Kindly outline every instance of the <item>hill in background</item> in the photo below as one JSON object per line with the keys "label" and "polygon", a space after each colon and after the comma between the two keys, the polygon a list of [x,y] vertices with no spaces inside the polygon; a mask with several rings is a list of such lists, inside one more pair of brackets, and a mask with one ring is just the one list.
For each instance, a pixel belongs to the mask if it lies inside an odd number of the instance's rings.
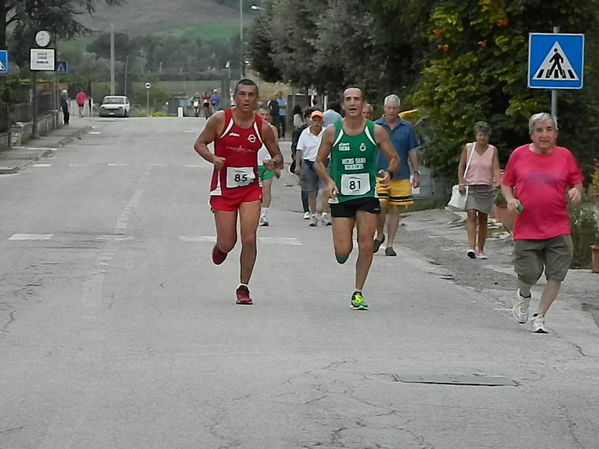
{"label": "hill in background", "polygon": [[121,6],[109,6],[102,2],[98,2],[96,12],[91,16],[83,13],[80,18],[81,23],[98,33],[107,32],[110,28],[110,23],[114,24],[115,31],[131,35],[166,34],[177,36],[187,35],[192,39],[198,36],[204,39],[216,39],[229,37],[234,34],[239,27],[239,10],[222,5],[210,0],[125,0]]}

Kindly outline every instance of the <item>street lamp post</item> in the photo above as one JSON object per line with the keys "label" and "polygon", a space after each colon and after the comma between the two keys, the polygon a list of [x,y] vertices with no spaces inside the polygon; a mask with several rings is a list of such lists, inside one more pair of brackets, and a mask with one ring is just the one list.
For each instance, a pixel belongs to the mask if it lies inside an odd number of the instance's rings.
{"label": "street lamp post", "polygon": [[244,45],[243,22],[243,0],[239,1],[240,24],[240,69],[241,77],[244,78],[245,76],[245,72],[244,49]]}

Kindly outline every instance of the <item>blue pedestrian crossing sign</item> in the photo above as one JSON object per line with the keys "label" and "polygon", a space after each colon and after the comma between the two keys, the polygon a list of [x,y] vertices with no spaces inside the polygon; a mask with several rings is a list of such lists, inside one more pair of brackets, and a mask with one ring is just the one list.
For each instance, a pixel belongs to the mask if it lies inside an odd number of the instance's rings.
{"label": "blue pedestrian crossing sign", "polygon": [[66,61],[56,61],[55,70],[57,73],[62,74],[67,74],[68,72],[68,62]]}
{"label": "blue pedestrian crossing sign", "polygon": [[584,57],[584,34],[538,33],[529,33],[528,88],[557,89],[581,89],[583,85]]}
{"label": "blue pedestrian crossing sign", "polygon": [[0,50],[0,74],[4,74],[8,73],[8,51],[6,50]]}

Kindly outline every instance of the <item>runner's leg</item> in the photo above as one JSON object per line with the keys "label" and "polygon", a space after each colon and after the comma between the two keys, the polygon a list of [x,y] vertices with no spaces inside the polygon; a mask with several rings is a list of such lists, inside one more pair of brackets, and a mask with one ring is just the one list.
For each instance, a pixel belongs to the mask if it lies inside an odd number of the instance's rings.
{"label": "runner's leg", "polygon": [[240,236],[242,246],[240,260],[240,283],[247,285],[251,277],[255,262],[257,253],[256,242],[256,234],[259,221],[261,202],[259,201],[241,203],[239,207]]}
{"label": "runner's leg", "polygon": [[215,210],[214,213],[217,238],[217,246],[220,251],[226,253],[230,252],[235,245],[237,238],[236,223],[237,225],[237,211],[223,211]]}
{"label": "runner's leg", "polygon": [[332,231],[334,250],[335,255],[339,263],[344,263],[349,256],[353,248],[353,230],[356,218],[334,217],[332,221]]}
{"label": "runner's leg", "polygon": [[356,264],[356,273],[355,284],[356,290],[361,291],[365,283],[373,258],[373,240],[377,226],[377,215],[364,211],[358,211],[356,215],[358,246],[358,256]]}

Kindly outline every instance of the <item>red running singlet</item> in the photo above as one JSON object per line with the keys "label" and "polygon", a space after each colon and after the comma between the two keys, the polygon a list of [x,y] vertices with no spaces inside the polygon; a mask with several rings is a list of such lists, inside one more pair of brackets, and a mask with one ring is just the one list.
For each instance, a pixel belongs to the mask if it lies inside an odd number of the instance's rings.
{"label": "red running singlet", "polygon": [[257,164],[257,153],[263,144],[262,137],[262,118],[256,115],[250,128],[240,128],[233,119],[232,110],[229,108],[224,110],[225,118],[225,126],[223,132],[214,143],[215,155],[226,159],[224,167],[220,170],[213,171],[210,189],[210,196],[221,196],[227,198],[243,196],[247,196],[248,191],[255,190],[261,193]]}

